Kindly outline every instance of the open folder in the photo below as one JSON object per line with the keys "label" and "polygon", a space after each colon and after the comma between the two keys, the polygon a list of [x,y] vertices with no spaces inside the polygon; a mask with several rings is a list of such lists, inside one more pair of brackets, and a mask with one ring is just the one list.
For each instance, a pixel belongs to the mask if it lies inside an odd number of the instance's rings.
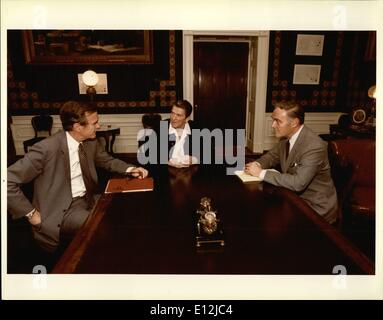
{"label": "open folder", "polygon": [[139,178],[119,178],[111,179],[109,180],[105,190],[105,193],[116,193],[133,192],[152,191],[154,183],[153,182],[153,178],[149,177],[150,178],[137,179]]}
{"label": "open folder", "polygon": [[[262,179],[258,177],[250,175],[241,170],[240,172],[239,170],[234,172],[242,181],[242,182],[246,183],[253,182],[262,181]],[[270,171],[279,173],[280,172],[274,169],[267,169],[267,171]]]}

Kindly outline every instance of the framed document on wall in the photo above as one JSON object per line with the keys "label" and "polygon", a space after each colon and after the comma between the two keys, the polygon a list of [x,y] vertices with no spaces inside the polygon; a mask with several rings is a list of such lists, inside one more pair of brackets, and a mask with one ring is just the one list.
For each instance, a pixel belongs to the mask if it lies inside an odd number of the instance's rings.
{"label": "framed document on wall", "polygon": [[24,30],[22,32],[25,60],[27,64],[149,64],[153,63],[152,32],[147,30]]}
{"label": "framed document on wall", "polygon": [[323,51],[324,39],[324,35],[316,35],[302,34],[298,34],[297,36],[296,51],[296,55],[305,56],[303,55],[310,56],[322,56]]}
{"label": "framed document on wall", "polygon": [[310,85],[315,85],[319,84],[320,79],[321,65],[311,65],[295,64],[294,68],[293,83],[293,84]]}

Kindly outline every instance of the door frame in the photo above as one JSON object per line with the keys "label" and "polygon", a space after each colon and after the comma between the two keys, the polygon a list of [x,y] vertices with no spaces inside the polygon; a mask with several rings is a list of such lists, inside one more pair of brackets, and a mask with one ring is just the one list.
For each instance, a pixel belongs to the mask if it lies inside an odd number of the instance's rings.
{"label": "door frame", "polygon": [[[246,136],[252,135],[252,144],[247,146],[252,152],[262,153],[264,149],[264,135],[266,107],[267,81],[268,70],[269,38],[269,31],[209,31],[183,30],[183,95],[194,107],[193,70],[193,58],[194,37],[203,35],[210,36],[244,36],[253,38],[257,40],[257,46],[256,63],[257,67],[256,75],[252,75],[250,71],[250,47],[249,50],[248,79],[248,87],[246,109]],[[254,121],[249,121],[248,117],[250,88],[253,82],[255,82],[255,102]],[[234,43],[235,38],[226,40]],[[252,127],[248,127],[250,123],[254,123]],[[241,42],[247,42],[245,40]],[[193,113],[191,117],[193,118]]]}

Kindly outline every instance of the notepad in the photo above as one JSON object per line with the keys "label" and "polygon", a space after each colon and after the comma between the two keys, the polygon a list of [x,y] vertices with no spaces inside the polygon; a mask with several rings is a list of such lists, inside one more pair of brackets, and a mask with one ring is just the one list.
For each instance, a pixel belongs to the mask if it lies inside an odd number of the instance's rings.
{"label": "notepad", "polygon": [[246,183],[253,182],[262,181],[259,177],[253,176],[248,174],[243,171],[237,171],[233,172],[242,180],[242,182]]}
{"label": "notepad", "polygon": [[111,179],[109,180],[105,190],[105,193],[118,193],[133,192],[137,192],[152,191],[153,189],[154,184],[153,182],[153,178],[149,177],[151,178],[145,178],[141,179],[135,178],[130,179],[124,178]]}

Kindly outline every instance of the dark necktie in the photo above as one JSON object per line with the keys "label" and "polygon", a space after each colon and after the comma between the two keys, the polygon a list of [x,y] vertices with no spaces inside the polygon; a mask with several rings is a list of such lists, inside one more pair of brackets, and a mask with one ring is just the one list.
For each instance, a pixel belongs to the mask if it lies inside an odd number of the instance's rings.
{"label": "dark necktie", "polygon": [[94,204],[94,200],[93,196],[94,190],[94,183],[92,178],[91,177],[89,166],[86,154],[84,149],[82,143],[80,143],[78,148],[79,158],[82,174],[82,175],[86,190],[86,195],[85,195],[87,203],[88,203],[88,208],[92,208]]}
{"label": "dark necktie", "polygon": [[287,140],[286,145],[286,150],[285,157],[287,161],[287,159],[289,154],[290,148],[290,144],[289,140]]}

